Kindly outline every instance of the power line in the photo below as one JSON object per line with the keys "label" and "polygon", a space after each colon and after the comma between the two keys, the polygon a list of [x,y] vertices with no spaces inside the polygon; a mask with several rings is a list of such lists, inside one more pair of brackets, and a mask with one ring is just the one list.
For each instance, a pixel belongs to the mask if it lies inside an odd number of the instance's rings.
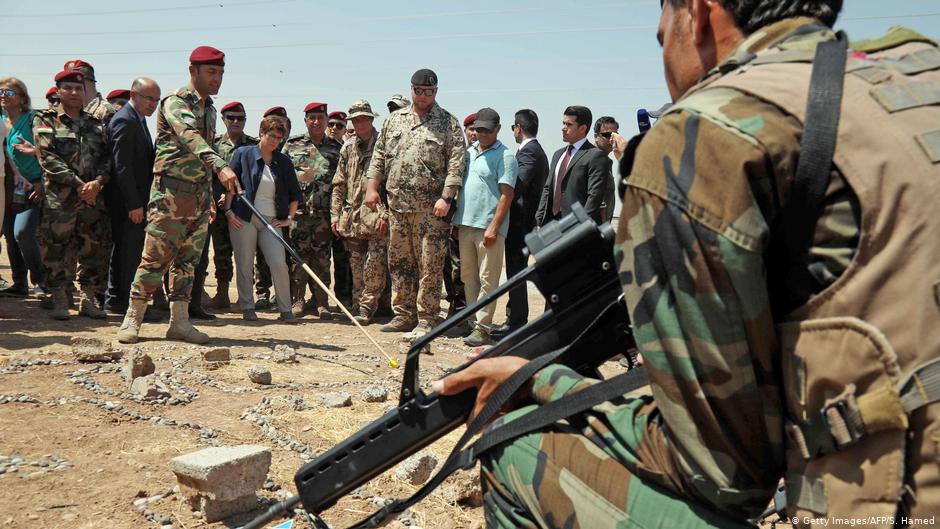
{"label": "power line", "polygon": [[904,15],[867,16],[857,17],[850,17],[840,18],[840,20],[852,21],[871,20],[886,20],[902,18],[936,17],[940,16],[940,12],[933,12],[931,13],[912,14]]}
{"label": "power line", "polygon": [[252,0],[250,1],[236,1],[225,3],[212,3],[171,7],[161,7],[134,9],[99,11],[90,11],[17,15],[4,15],[5,18],[39,18],[62,17],[93,16],[146,13],[189,10],[210,9],[214,9],[252,5],[266,5],[274,3],[283,3],[294,2],[298,0]]}

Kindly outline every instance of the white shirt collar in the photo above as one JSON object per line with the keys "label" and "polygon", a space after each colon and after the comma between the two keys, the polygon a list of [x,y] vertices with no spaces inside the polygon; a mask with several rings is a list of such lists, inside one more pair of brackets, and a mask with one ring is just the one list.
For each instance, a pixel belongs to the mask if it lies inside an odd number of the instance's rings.
{"label": "white shirt collar", "polygon": [[521,150],[528,143],[537,139],[534,137],[530,137],[532,138],[525,138],[520,144],[518,150]]}
{"label": "white shirt collar", "polygon": [[585,136],[585,137],[571,145],[573,146],[572,154],[573,154],[579,150],[587,141],[587,136]]}

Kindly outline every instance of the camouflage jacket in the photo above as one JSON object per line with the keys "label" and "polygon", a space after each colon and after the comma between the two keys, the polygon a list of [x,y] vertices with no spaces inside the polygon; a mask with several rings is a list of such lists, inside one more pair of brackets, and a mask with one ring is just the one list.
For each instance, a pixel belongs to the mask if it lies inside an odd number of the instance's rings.
{"label": "camouflage jacket", "polygon": [[220,135],[216,136],[214,143],[214,147],[218,155],[224,159],[226,163],[230,163],[233,155],[236,148],[245,145],[255,145],[259,143],[259,139],[243,133],[239,142],[235,143],[229,138],[228,133]]}
{"label": "camouflage jacket", "polygon": [[345,142],[340,152],[339,164],[332,181],[331,219],[336,223],[339,233],[344,237],[358,238],[371,236],[375,229],[375,223],[378,219],[387,217],[387,211],[382,204],[375,213],[365,207],[363,202],[367,185],[366,175],[372,156],[378,133],[374,128],[373,135],[367,142],[356,137]]}
{"label": "camouflage jacket", "polygon": [[109,103],[102,97],[100,93],[97,93],[95,97],[84,106],[84,111],[95,118],[102,121],[105,125],[106,128],[110,121],[110,120],[116,112],[110,103]]}
{"label": "camouflage jacket", "polygon": [[[331,185],[332,177],[336,167],[336,162],[331,163],[329,159],[318,149],[308,134],[304,133],[290,137],[282,150],[290,158],[296,172],[303,198],[298,210],[310,214],[328,218],[330,209]],[[339,149],[334,144],[335,140],[324,138],[324,144],[330,142],[327,147],[334,147],[337,154]]]}
{"label": "camouflage jacket", "polygon": [[103,122],[82,111],[78,119],[74,121],[59,105],[51,109],[37,111],[33,121],[33,133],[39,161],[43,174],[46,203],[52,207],[60,207],[67,204],[74,204],[79,200],[78,189],[84,184],[96,179],[102,186],[108,182],[111,172],[111,161],[110,150],[105,140],[105,127]]}
{"label": "camouflage jacket", "polygon": [[[639,350],[644,356],[653,394],[641,407],[597,406],[586,432],[599,439],[609,436],[623,442],[603,449],[637,474],[740,519],[754,517],[766,507],[784,470],[782,379],[777,367],[780,351],[776,332],[768,284],[793,278],[767,277],[767,250],[781,243],[772,228],[793,180],[803,126],[779,108],[735,90],[701,87],[689,91],[647,134],[638,149],[625,194],[618,232],[620,275]],[[858,202],[840,173],[834,170],[809,254],[803,289],[819,292],[843,273],[856,252],[860,230]],[[751,34],[709,77],[727,75],[750,54],[770,46],[807,45],[833,38],[830,30],[790,35],[813,20],[789,18]],[[594,383],[564,367],[552,366],[536,375],[534,397],[542,403]]]}
{"label": "camouflage jacket", "polygon": [[180,89],[163,99],[157,111],[157,133],[154,172],[155,177],[164,177],[204,185],[208,193],[211,176],[229,164],[214,150],[212,143],[215,137],[216,112],[211,98],[202,99],[191,84]]}
{"label": "camouflage jacket", "polygon": [[449,196],[456,196],[461,187],[466,166],[466,147],[461,126],[455,117],[435,103],[430,112],[421,119],[410,107],[392,113],[385,121],[374,149],[373,158],[368,171],[368,177],[386,185],[390,209],[399,212],[430,212],[447,187]]}

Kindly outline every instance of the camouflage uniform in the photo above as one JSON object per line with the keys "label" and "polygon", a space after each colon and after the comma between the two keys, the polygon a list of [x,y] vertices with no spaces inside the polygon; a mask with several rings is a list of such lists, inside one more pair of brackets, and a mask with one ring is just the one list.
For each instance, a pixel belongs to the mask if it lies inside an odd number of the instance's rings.
{"label": "camouflage uniform", "polygon": [[43,261],[48,270],[47,285],[51,291],[70,288],[75,278],[76,266],[80,264],[79,282],[83,290],[89,290],[98,296],[106,291],[110,234],[110,220],[106,212],[103,193],[99,192],[95,204],[90,206],[79,198],[79,188],[86,183],[96,179],[103,188],[110,177],[111,166],[110,151],[106,143],[104,122],[82,111],[77,120],[73,120],[60,105],[54,108],[38,111],[33,121],[33,131],[40,165],[43,171],[45,204],[40,231],[43,243]]}
{"label": "camouflage uniform", "polygon": [[[320,279],[328,286],[330,275],[330,250],[333,238],[330,226],[329,214],[332,176],[336,168],[339,148],[334,140],[325,137],[321,146],[327,146],[326,151],[335,151],[337,155],[332,162],[315,146],[308,133],[290,137],[284,147],[284,153],[289,156],[295,169],[303,197],[291,226],[290,237],[292,246]],[[291,273],[292,297],[295,301],[303,299],[308,284],[317,309],[328,308],[328,296],[300,266],[294,266]]]}
{"label": "camouflage uniform", "polygon": [[422,320],[432,325],[439,319],[443,267],[451,227],[445,219],[434,216],[432,208],[447,187],[449,196],[457,196],[466,167],[466,148],[462,129],[457,119],[435,103],[427,115],[420,117],[410,107],[395,112],[386,119],[374,149],[373,158],[368,171],[368,178],[386,185],[390,211],[389,268],[391,272],[393,296],[392,304],[395,315],[409,321]]}
{"label": "camouflage uniform", "polygon": [[228,165],[213,149],[211,142],[215,135],[216,111],[210,97],[203,101],[191,84],[181,88],[163,100],[158,108],[156,151],[154,167],[154,180],[151,191],[143,255],[131,289],[131,299],[148,300],[161,282],[163,276],[172,265],[169,301],[190,301],[195,268],[201,257],[208,233],[208,220],[211,204],[210,182],[213,175]]}
{"label": "camouflage uniform", "polygon": [[96,96],[85,105],[83,110],[90,115],[99,120],[107,127],[110,120],[116,112],[110,103],[109,103],[102,97],[100,93],[97,93]]}
{"label": "camouflage uniform", "polygon": [[[218,215],[209,228],[209,233],[214,251],[213,258],[215,270],[215,277],[218,282],[230,283],[233,277],[233,264],[232,260],[233,250],[229,236],[228,222],[225,215]],[[227,133],[216,137],[214,144],[216,152],[229,164],[236,148],[245,145],[253,145],[258,144],[259,140],[246,134],[242,134],[240,141],[236,144],[230,140]],[[263,261],[263,253],[259,252],[257,270],[260,275],[264,273],[270,274],[269,269]]]}
{"label": "camouflage uniform", "polygon": [[383,204],[378,212],[372,212],[363,204],[367,183],[366,175],[378,134],[374,128],[372,136],[368,141],[362,141],[358,136],[345,143],[341,149],[338,167],[332,181],[331,217],[335,223],[349,253],[352,277],[352,299],[362,311],[371,316],[375,313],[386,284],[387,266],[388,233],[380,234],[375,231],[375,222],[381,218],[387,222],[388,216],[387,210]]}
{"label": "camouflage uniform", "polygon": [[[652,128],[639,148],[624,198],[618,231],[620,274],[636,338],[651,380],[652,395],[627,396],[596,406],[591,412],[563,421],[542,432],[527,435],[485,456],[482,462],[488,525],[495,527],[567,526],[572,527],[733,527],[760,513],[767,505],[784,471],[784,410],[779,368],[780,342],[775,328],[777,307],[788,302],[770,288],[794,277],[768,277],[768,249],[780,247],[780,234],[770,229],[792,182],[803,132],[801,123],[783,110],[754,96],[725,87],[705,88],[684,97]],[[837,169],[833,171],[804,270],[789,295],[810,296],[830,286],[850,267],[861,235],[858,199]],[[787,37],[813,20],[804,18],[779,21],[752,34],[709,76],[720,77],[768,46],[810,46],[833,37],[829,30]],[[563,366],[549,366],[534,377],[533,396],[537,404],[551,401],[595,383]],[[510,421],[532,410],[525,407],[497,421]]]}

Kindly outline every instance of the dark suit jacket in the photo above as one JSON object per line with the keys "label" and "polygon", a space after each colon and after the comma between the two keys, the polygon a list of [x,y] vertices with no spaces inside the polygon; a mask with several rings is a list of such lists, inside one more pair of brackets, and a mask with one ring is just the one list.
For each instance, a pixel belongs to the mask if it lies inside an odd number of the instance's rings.
{"label": "dark suit jacket", "polygon": [[139,120],[139,115],[128,102],[112,118],[108,126],[108,133],[112,147],[113,174],[110,206],[121,206],[127,211],[147,207],[150,190],[153,179],[153,167],[155,156],[154,144],[148,140],[148,135]]}
{"label": "dark suit jacket", "polygon": [[[291,159],[281,151],[274,151],[269,165],[275,185],[275,219],[286,219],[289,213],[289,204],[293,201],[300,202],[303,198]],[[261,179],[264,168],[264,162],[259,145],[245,145],[235,149],[230,165],[238,177],[245,196],[253,205]],[[250,221],[252,217],[252,211],[240,200],[235,200],[231,206],[232,211],[241,219],[245,221]]]}
{"label": "dark suit jacket", "polygon": [[[605,153],[589,142],[585,142],[579,150],[572,156],[562,181],[562,200],[560,216],[569,213],[571,204],[578,202],[582,204],[589,215],[600,224],[604,221],[599,217],[607,183],[611,177],[612,163]],[[537,226],[542,226],[553,219],[552,212],[556,169],[568,146],[558,150],[553,156],[548,177],[544,185],[536,217]]]}
{"label": "dark suit jacket", "polygon": [[535,219],[544,185],[549,173],[549,166],[547,156],[537,139],[527,142],[516,154],[518,169],[516,185],[514,189],[514,201],[511,208],[510,217],[510,226],[520,226],[523,233],[528,233],[536,226]]}

